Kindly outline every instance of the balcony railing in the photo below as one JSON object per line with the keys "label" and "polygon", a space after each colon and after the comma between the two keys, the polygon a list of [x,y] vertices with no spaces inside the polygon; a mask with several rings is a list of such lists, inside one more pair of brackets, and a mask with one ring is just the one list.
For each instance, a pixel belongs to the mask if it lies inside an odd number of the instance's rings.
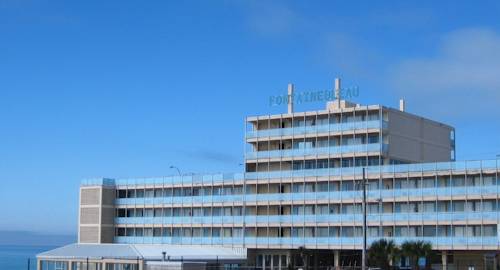
{"label": "balcony railing", "polygon": [[374,144],[367,144],[347,145],[327,147],[306,148],[300,149],[279,150],[265,151],[259,151],[247,152],[245,156],[246,159],[271,158],[299,157],[302,156],[330,155],[350,153],[373,152],[381,152],[388,149],[388,144],[372,143]]}
{"label": "balcony railing", "polygon": [[[131,198],[119,198],[115,200],[115,205],[145,205],[178,204],[183,205],[234,202],[241,202],[245,201],[246,203],[276,201],[286,202],[301,201],[331,200],[335,201],[350,200],[361,200],[362,191],[354,191],[329,191],[280,193],[260,194],[213,195],[193,196],[163,197]],[[367,191],[367,200],[373,202],[381,200],[392,200],[398,198],[404,198],[410,201],[418,201],[423,197],[437,197],[462,196],[466,195],[471,196],[482,196],[495,195],[500,193],[500,185],[488,185],[486,186],[448,187],[422,188],[400,189],[376,189]]]}
{"label": "balcony railing", "polygon": [[[86,179],[81,182],[82,186],[103,185],[121,185],[125,186],[142,185],[182,184],[187,185],[201,183],[231,183],[235,181],[241,182],[245,180],[279,178],[302,177],[341,176],[342,175],[355,175],[361,178],[363,167],[345,167],[343,168],[311,169],[299,170],[260,172],[236,173],[176,176],[141,178],[117,179],[97,178],[99,179]],[[472,173],[487,170],[498,171],[498,165],[500,165],[500,160],[481,160],[477,161],[463,161],[432,163],[421,163],[394,165],[372,166],[365,167],[368,174],[375,174],[410,173],[414,172],[418,173],[433,172],[465,172]],[[387,152],[387,149],[382,150]]]}
{"label": "balcony railing", "polygon": [[344,123],[331,124],[323,125],[305,126],[288,128],[281,128],[251,131],[247,131],[246,136],[247,139],[255,138],[260,137],[270,137],[283,136],[296,135],[311,134],[320,133],[337,132],[353,130],[364,129],[383,129],[387,128],[387,122],[378,120],[372,120],[368,121],[364,121]]}
{"label": "balcony railing", "polygon": [[[305,222],[320,223],[362,223],[362,214],[353,214],[319,214],[315,215],[311,214],[293,215],[269,215],[225,216],[199,216],[157,217],[119,217],[115,218],[115,225],[125,224],[158,225],[197,224],[244,224],[249,225],[277,223],[286,223],[303,226]],[[422,212],[418,213],[393,213],[367,214],[367,222],[382,222],[386,223],[405,222],[459,222],[470,221],[477,222],[486,221],[495,222],[500,221],[500,212]]]}
{"label": "balcony railing", "polygon": [[[194,244],[201,245],[238,245],[245,246],[270,245],[287,247],[306,246],[323,246],[327,245],[332,246],[355,246],[359,248],[362,246],[363,237],[243,237],[239,236],[231,237],[155,237],[150,236],[138,237],[119,236],[115,238],[115,243],[144,244],[183,244],[190,245]],[[499,246],[500,244],[498,237],[404,237],[384,237],[368,237],[368,245],[382,238],[395,240],[396,244],[401,244],[405,241],[412,241],[423,240],[431,243],[434,249],[443,246],[470,247],[491,249]]]}

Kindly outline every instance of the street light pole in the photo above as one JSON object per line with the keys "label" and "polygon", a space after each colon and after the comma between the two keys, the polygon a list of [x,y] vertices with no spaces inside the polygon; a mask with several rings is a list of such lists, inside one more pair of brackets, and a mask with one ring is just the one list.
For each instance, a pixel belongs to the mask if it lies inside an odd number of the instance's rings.
{"label": "street light pole", "polygon": [[177,167],[172,165],[168,168],[172,169],[176,169],[180,177],[182,177],[182,175],[180,169]]}
{"label": "street light pole", "polygon": [[363,176],[362,177],[362,185],[363,191],[362,189],[363,194],[362,201],[363,221],[363,241],[362,260],[362,266],[361,270],[366,270],[366,261],[367,241],[367,216],[366,195],[366,185],[365,168],[363,168],[362,171]]}

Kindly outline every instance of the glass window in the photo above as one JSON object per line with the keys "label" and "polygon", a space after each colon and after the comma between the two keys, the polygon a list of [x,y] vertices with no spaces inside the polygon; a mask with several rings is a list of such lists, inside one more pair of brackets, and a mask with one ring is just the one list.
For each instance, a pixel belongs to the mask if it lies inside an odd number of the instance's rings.
{"label": "glass window", "polygon": [[434,226],[423,226],[423,236],[426,237],[432,237],[436,236],[436,227]]}
{"label": "glass window", "polygon": [[163,189],[158,189],[160,188],[154,190],[154,197],[163,197]]}
{"label": "glass window", "polygon": [[467,178],[466,182],[467,186],[479,186],[481,185],[480,176],[478,175],[468,175]]}
{"label": "glass window", "polygon": [[439,201],[437,204],[438,212],[451,212],[451,202],[449,201]]}
{"label": "glass window", "polygon": [[497,225],[484,225],[483,228],[483,236],[486,237],[493,237],[497,236]]}
{"label": "glass window", "polygon": [[377,227],[368,227],[367,232],[367,236],[370,237],[378,237],[380,236],[379,232],[379,228]]}
{"label": "glass window", "polygon": [[338,227],[329,227],[329,236],[332,237],[339,237],[340,233],[340,228]]}
{"label": "glass window", "polygon": [[221,237],[221,228],[212,228],[212,237]]}
{"label": "glass window", "polygon": [[154,197],[154,190],[152,189],[146,189],[145,192],[145,197]]}
{"label": "glass window", "polygon": [[163,227],[162,232],[163,237],[171,237],[172,235],[171,228],[164,228]]}
{"label": "glass window", "polygon": [[435,212],[436,210],[436,203],[434,202],[424,202],[423,205],[423,211],[426,212]]}
{"label": "glass window", "polygon": [[153,217],[154,215],[153,209],[151,208],[146,208],[144,214],[145,217]]}
{"label": "glass window", "polygon": [[139,198],[143,198],[144,196],[144,190],[142,189],[137,189],[136,192],[136,197]]}
{"label": "glass window", "polygon": [[328,227],[319,227],[321,228],[317,228],[318,232],[317,236],[320,237],[327,237],[329,236]]}
{"label": "glass window", "polygon": [[153,235],[153,228],[144,228],[144,236],[147,237],[152,237]]}
{"label": "glass window", "polygon": [[486,186],[496,185],[496,176],[494,175],[483,175],[483,185]]}
{"label": "glass window", "polygon": [[453,212],[463,212],[465,209],[465,202],[463,201],[453,201],[452,205],[453,207]]}
{"label": "glass window", "polygon": [[493,200],[487,200],[483,201],[483,211],[496,211],[496,202]]}
{"label": "glass window", "polygon": [[116,216],[119,217],[126,217],[126,209],[117,209],[117,211]]}
{"label": "glass window", "polygon": [[155,208],[154,211],[154,217],[159,217],[163,216],[162,209],[163,208]]}
{"label": "glass window", "polygon": [[354,228],[352,227],[342,227],[341,230],[342,237],[354,237]]}
{"label": "glass window", "polygon": [[456,237],[464,237],[465,235],[465,226],[453,226],[453,235]]}
{"label": "glass window", "polygon": [[135,228],[127,228],[126,231],[126,236],[130,237],[135,236]]}
{"label": "glass window", "polygon": [[463,176],[453,176],[452,183],[453,186],[456,187],[461,187],[465,186],[465,177]]}
{"label": "glass window", "polygon": [[451,237],[452,235],[452,229],[450,225],[439,225],[437,228],[437,235],[441,237]]}
{"label": "glass window", "polygon": [[125,190],[118,190],[117,193],[117,197],[120,198],[126,198],[127,194],[127,191]]}
{"label": "glass window", "polygon": [[435,186],[435,178],[433,177],[431,178],[424,178],[423,181],[423,187],[426,188],[434,188]]}
{"label": "glass window", "polygon": [[124,236],[126,235],[125,230],[125,228],[117,228],[116,231],[116,235],[119,236]]}

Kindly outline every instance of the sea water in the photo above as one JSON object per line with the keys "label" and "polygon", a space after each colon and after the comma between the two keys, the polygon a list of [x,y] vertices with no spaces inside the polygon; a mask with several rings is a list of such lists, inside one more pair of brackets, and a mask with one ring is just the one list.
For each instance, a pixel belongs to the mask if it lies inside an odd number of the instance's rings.
{"label": "sea water", "polygon": [[36,270],[36,255],[43,252],[56,248],[53,246],[26,246],[4,245],[0,245],[0,270],[28,270],[28,259],[30,259],[29,270]]}

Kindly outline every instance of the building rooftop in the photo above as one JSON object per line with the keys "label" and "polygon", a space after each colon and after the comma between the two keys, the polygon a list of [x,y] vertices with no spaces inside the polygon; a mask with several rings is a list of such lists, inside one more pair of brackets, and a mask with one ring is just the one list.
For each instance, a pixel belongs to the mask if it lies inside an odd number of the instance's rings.
{"label": "building rooftop", "polygon": [[163,259],[163,252],[166,252],[166,257],[172,260],[246,260],[247,248],[237,248],[210,246],[190,245],[176,245],[154,244],[71,244],[59,248],[38,254],[36,258],[45,259],[101,259],[105,258],[122,259],[132,259],[159,260]]}

